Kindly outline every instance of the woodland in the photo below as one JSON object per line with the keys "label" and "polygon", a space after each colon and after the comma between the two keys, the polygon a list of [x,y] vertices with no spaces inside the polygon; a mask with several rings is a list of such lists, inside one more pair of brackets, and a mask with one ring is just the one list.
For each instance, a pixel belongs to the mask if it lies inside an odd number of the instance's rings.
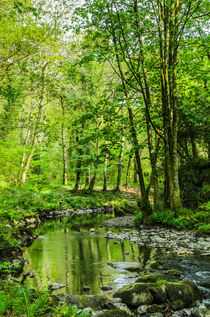
{"label": "woodland", "polygon": [[208,18],[206,1],[192,1],[150,1],[146,3],[139,1],[86,1],[82,6],[68,1],[59,2],[1,1],[1,65],[0,110],[1,188],[29,184],[36,187],[50,185],[71,184],[74,189],[85,188],[92,190],[98,185],[105,190],[109,187],[119,190],[121,185],[125,187],[134,185],[139,189],[143,206],[150,212],[152,204],[148,197],[152,196],[154,209],[158,209],[159,200],[163,201],[164,207],[177,211],[182,206],[197,207],[199,201],[198,197],[203,185],[208,185],[207,172],[210,147],[209,142],[208,111],[208,64],[209,60],[207,22]]}
{"label": "woodland", "polygon": [[[210,142],[209,117],[209,89],[208,85],[209,67],[209,5],[207,0],[88,0],[82,1],[60,0],[0,0],[0,240],[0,271],[8,270],[9,264],[7,255],[16,249],[22,230],[15,224],[29,217],[35,217],[42,211],[70,208],[90,208],[113,203],[120,211],[125,210],[134,214],[138,223],[156,223],[179,229],[192,229],[205,234],[210,233],[209,174]],[[135,195],[135,204],[129,199]]]}

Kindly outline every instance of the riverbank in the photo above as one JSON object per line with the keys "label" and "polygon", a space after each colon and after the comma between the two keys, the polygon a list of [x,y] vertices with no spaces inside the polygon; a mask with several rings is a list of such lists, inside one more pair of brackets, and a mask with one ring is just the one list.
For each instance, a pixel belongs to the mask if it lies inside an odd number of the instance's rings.
{"label": "riverbank", "polygon": [[[150,225],[142,225],[143,220],[136,201],[136,195],[132,193],[118,192],[90,192],[86,191],[74,192],[62,188],[56,192],[51,191],[46,192],[28,191],[22,192],[15,189],[7,191],[4,196],[1,196],[0,227],[0,248],[1,258],[0,271],[2,280],[0,285],[1,289],[1,302],[5,302],[5,305],[0,312],[10,310],[10,314],[13,309],[13,302],[10,298],[19,296],[16,292],[19,287],[23,288],[22,301],[24,297],[24,292],[32,292],[23,286],[26,276],[24,276],[18,279],[12,276],[17,276],[21,273],[26,259],[22,255],[23,249],[31,244],[36,238],[38,234],[51,226],[53,228],[59,227],[68,230],[75,223],[78,225],[83,224],[88,221],[90,226],[94,227],[94,217],[96,221],[97,215],[105,215],[112,218],[103,222],[100,226],[119,227],[125,226],[126,231],[119,233],[107,232],[105,236],[107,240],[114,240],[115,243],[121,243],[125,241],[129,241],[139,247],[146,247],[160,249],[164,249],[166,254],[172,252],[179,256],[198,254],[205,256],[209,256],[209,236],[201,231],[179,231],[172,229],[159,227],[157,224],[161,223],[159,216],[160,212],[152,215]],[[57,304],[62,302],[50,304],[51,299],[51,295],[46,291],[38,293],[35,289],[29,297],[28,302],[32,304],[42,298],[45,302],[43,310],[45,316],[54,316],[48,312],[50,305],[55,308]],[[209,219],[208,211],[204,210],[202,215],[195,217],[198,212],[194,212],[193,222],[196,222],[197,228]],[[138,231],[132,231],[131,233],[129,228],[136,227],[140,230],[140,236]],[[166,221],[161,221],[166,227],[172,225]],[[98,316],[109,316],[110,312],[104,312],[105,315]],[[122,310],[119,311],[116,316],[121,316]],[[44,228],[40,227],[40,223],[45,223]],[[188,213],[185,218],[190,219],[190,215]],[[82,316],[86,316],[87,312],[82,312]],[[158,312],[166,316],[170,316],[162,312]],[[57,219],[52,225],[52,219]],[[152,314],[148,310],[146,314]],[[120,308],[115,306],[116,311]],[[116,217],[114,216],[126,216],[124,217]],[[156,226],[152,226],[155,222]]]}

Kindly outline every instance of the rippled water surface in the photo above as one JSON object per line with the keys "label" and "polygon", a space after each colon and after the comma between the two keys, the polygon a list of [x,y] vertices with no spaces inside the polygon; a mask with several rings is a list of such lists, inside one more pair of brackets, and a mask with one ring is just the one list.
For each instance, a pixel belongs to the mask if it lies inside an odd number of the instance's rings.
{"label": "rippled water surface", "polygon": [[99,227],[95,233],[89,233],[88,229],[73,230],[67,231],[61,230],[57,230],[38,237],[30,247],[26,250],[24,255],[27,259],[24,271],[34,273],[34,278],[28,280],[28,285],[39,289],[46,288],[50,284],[55,283],[64,284],[65,287],[55,292],[66,292],[72,294],[85,294],[84,285],[90,288],[89,294],[98,294],[104,292],[100,289],[104,286],[110,286],[115,289],[134,282],[137,276],[135,270],[136,266],[142,270],[155,270],[160,260],[163,264],[164,268],[170,269],[174,268],[180,270],[182,277],[196,282],[203,287],[209,290],[210,278],[210,261],[209,257],[179,257],[164,255],[164,249],[158,249],[144,248],[140,247],[136,244],[131,244],[128,240],[120,244],[113,240],[106,240],[104,237],[105,229]]}

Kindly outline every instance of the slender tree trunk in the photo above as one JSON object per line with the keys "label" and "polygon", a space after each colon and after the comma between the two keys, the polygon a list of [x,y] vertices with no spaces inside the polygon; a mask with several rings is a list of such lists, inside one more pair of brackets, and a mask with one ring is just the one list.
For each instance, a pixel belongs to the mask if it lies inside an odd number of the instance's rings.
{"label": "slender tree trunk", "polygon": [[21,163],[21,174],[25,163],[26,153],[26,146],[28,145],[29,137],[30,139],[31,129],[31,121],[33,110],[33,99],[32,99],[30,111],[28,123],[28,127],[24,141],[23,147],[24,145],[23,151]]}
{"label": "slender tree trunk", "polygon": [[89,169],[86,176],[85,186],[86,188],[89,187],[90,183],[90,176]]}
{"label": "slender tree trunk", "polygon": [[81,157],[83,153],[82,149],[79,143],[79,137],[77,132],[76,139],[77,149],[78,155],[76,169],[76,180],[74,188],[75,191],[78,191],[79,189],[79,187],[81,176],[82,171],[81,173],[82,160]]}
{"label": "slender tree trunk", "polygon": [[134,172],[133,179],[135,185],[138,181],[138,177],[136,176],[138,176],[137,167],[136,161],[136,157],[134,156],[133,164],[134,168]]}
{"label": "slender tree trunk", "polygon": [[104,178],[103,187],[103,191],[106,191],[107,189],[107,160],[108,162],[107,155],[107,141],[105,141],[105,150],[104,165]]}
{"label": "slender tree trunk", "polygon": [[[130,123],[130,127],[134,149],[136,160],[137,165],[137,169],[139,180],[140,189],[142,201],[142,208],[148,216],[151,212],[151,208],[150,203],[148,198],[148,194],[146,190],[145,185],[142,168],[141,160],[139,152],[139,144],[137,136],[136,128],[135,127],[132,109],[129,105],[127,108],[128,110],[128,114]],[[114,25],[112,23],[112,27],[111,31],[112,33],[115,52],[116,59],[118,67],[120,80],[121,78],[122,85],[126,99],[129,101],[129,95],[125,78],[123,70],[121,64],[118,51],[117,41],[117,37],[115,31]],[[111,22],[113,22],[112,19]],[[126,58],[125,61],[126,63]]]}
{"label": "slender tree trunk", "polygon": [[34,131],[31,148],[26,160],[25,162],[25,157],[23,154],[22,165],[22,171],[21,176],[20,183],[25,183],[26,181],[27,173],[29,169],[32,158],[37,144],[39,132],[40,124],[42,120],[42,115],[44,104],[45,84],[45,71],[48,63],[46,63],[42,68],[42,74],[41,78],[42,88],[41,92],[40,97],[38,112],[36,123]]}
{"label": "slender tree trunk", "polygon": [[103,191],[107,191],[107,159],[105,156],[104,163],[104,176],[103,187]]}
{"label": "slender tree trunk", "polygon": [[192,151],[193,159],[196,159],[194,160],[198,159],[198,154],[197,147],[194,136],[191,136],[191,143]]}
{"label": "slender tree trunk", "polygon": [[65,108],[62,96],[61,98],[62,116],[62,140],[63,158],[63,184],[66,185],[67,185],[68,181],[68,169],[67,154],[66,139],[66,135],[65,118]]}
{"label": "slender tree trunk", "polygon": [[132,150],[130,150],[128,162],[126,173],[126,177],[125,188],[127,189],[128,188],[128,184],[129,172],[132,158],[133,154]]}
{"label": "slender tree trunk", "polygon": [[120,191],[121,180],[122,172],[122,165],[123,161],[124,149],[125,138],[123,134],[122,136],[120,150],[119,158],[118,163],[118,174],[117,178],[116,191]]}
{"label": "slender tree trunk", "polygon": [[96,143],[96,158],[94,164],[94,172],[93,176],[90,181],[89,190],[92,191],[93,191],[97,175],[98,164],[99,152],[99,141],[97,136]]}

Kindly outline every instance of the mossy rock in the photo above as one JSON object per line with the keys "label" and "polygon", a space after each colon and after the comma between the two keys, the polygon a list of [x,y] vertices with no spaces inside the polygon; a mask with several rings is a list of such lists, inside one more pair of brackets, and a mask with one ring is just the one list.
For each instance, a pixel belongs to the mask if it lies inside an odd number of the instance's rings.
{"label": "mossy rock", "polygon": [[161,305],[166,303],[174,309],[178,309],[187,308],[195,305],[196,301],[202,299],[201,293],[197,286],[193,283],[188,281],[168,282],[169,281],[160,280],[162,283],[158,286],[158,280],[154,283],[148,282],[153,278],[145,277],[143,278],[147,281],[145,283],[141,282],[131,284],[120,289],[113,296],[121,298],[124,303],[131,307],[137,307],[143,305],[149,305],[154,304]]}
{"label": "mossy rock", "polygon": [[113,309],[115,310],[105,310],[98,313],[97,313],[96,317],[130,317],[130,314],[123,310],[117,309]]}
{"label": "mossy rock", "polygon": [[59,302],[63,303],[64,302],[67,304],[75,305],[80,308],[89,307],[95,310],[112,309],[114,308],[113,299],[103,295],[73,295],[62,293],[64,294],[59,294],[55,297],[57,297]]}
{"label": "mossy rock", "polygon": [[132,307],[137,307],[141,305],[148,305],[153,303],[153,297],[150,292],[149,288],[150,284],[138,283],[133,283],[135,284],[131,284],[120,289],[112,296],[121,298],[123,302]]}
{"label": "mossy rock", "polygon": [[136,280],[136,282],[141,283],[156,283],[161,280],[171,281],[175,281],[178,276],[179,278],[179,273],[175,270],[170,270],[165,272],[156,274],[150,274],[144,275],[140,277]]}
{"label": "mossy rock", "polygon": [[177,310],[180,309],[184,308],[188,308],[194,305],[195,305],[196,301],[202,299],[201,291],[198,288],[193,282],[188,281],[184,281],[182,282],[169,282],[166,284],[167,290],[168,299],[171,304],[172,308]]}
{"label": "mossy rock", "polygon": [[140,267],[128,267],[125,269],[131,272],[139,272],[140,271]]}

